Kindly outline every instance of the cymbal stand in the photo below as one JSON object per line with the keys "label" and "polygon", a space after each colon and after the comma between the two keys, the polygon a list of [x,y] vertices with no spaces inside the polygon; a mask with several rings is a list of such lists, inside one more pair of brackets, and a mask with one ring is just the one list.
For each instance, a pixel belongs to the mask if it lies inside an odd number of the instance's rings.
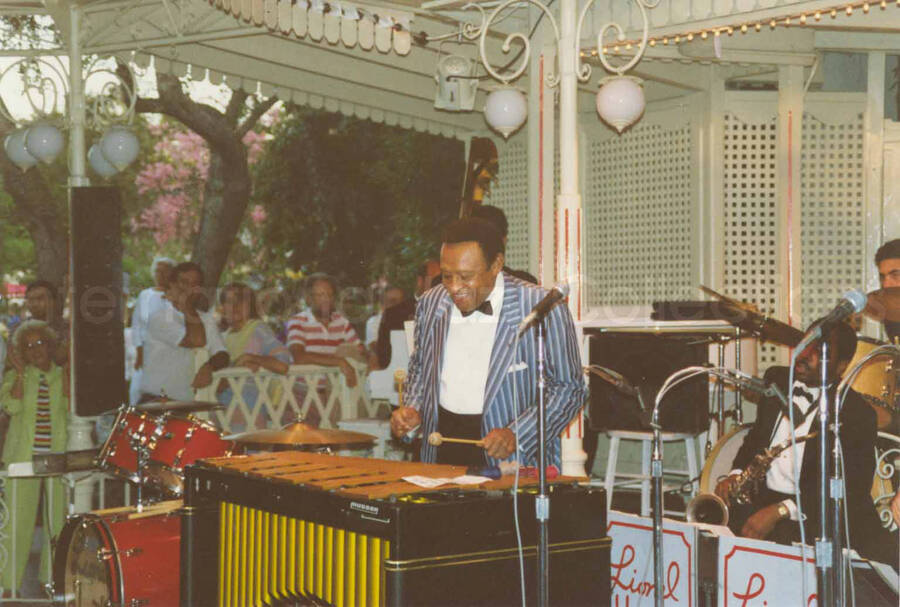
{"label": "cymbal stand", "polygon": [[[717,432],[716,437],[717,441],[725,435],[725,381],[721,378],[717,378],[716,383],[716,426]],[[725,342],[721,340],[717,340],[717,365],[720,369],[725,367]]]}

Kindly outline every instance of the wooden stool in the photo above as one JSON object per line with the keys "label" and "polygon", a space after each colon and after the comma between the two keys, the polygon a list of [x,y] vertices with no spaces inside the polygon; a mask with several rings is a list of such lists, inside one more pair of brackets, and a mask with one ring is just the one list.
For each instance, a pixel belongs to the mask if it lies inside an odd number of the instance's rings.
{"label": "wooden stool", "polygon": [[[639,483],[641,488],[641,516],[650,516],[651,480],[651,457],[653,436],[652,432],[611,430],[606,432],[610,441],[604,485],[607,495],[607,509],[610,509],[613,499],[614,486],[633,487]],[[689,433],[669,432],[661,432],[663,444],[675,441],[683,441],[687,452],[687,470],[664,470],[664,474],[684,476],[691,481],[691,497],[697,494],[699,479],[698,452],[695,436]],[[619,444],[622,440],[641,441],[642,455],[641,474],[626,473],[616,474]],[[628,480],[616,482],[617,477]],[[664,491],[675,486],[664,486]]]}

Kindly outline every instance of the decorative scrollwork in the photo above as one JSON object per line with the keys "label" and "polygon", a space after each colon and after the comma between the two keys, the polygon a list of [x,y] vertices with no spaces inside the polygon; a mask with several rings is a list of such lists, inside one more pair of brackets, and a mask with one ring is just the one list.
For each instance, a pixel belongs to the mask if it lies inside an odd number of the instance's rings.
{"label": "decorative scrollwork", "polygon": [[878,432],[878,439],[875,449],[876,462],[875,473],[872,490],[872,497],[883,526],[892,530],[897,527],[893,520],[889,504],[900,486],[900,437],[888,433]]}
{"label": "decorative scrollwork", "polygon": [[[57,58],[29,58],[21,58],[0,72],[0,85],[8,78],[17,78],[16,86],[6,87],[6,90],[19,90],[29,108],[30,117],[17,118],[8,112],[9,103],[0,103],[0,113],[12,123],[37,121],[65,111],[66,97],[69,93],[67,69]],[[86,89],[89,82],[101,79],[92,92],[93,100],[88,118],[89,125],[101,128],[114,123],[130,123],[133,118],[136,96],[130,86],[115,71],[98,61],[86,68],[83,80]],[[131,82],[135,81],[130,64],[128,68],[131,73]]]}
{"label": "decorative scrollwork", "polygon": [[[558,25],[551,11],[543,4],[536,0],[507,0],[496,7],[481,25],[479,39],[479,48],[482,62],[487,72],[495,79],[506,85],[520,77],[527,67],[530,56],[530,42],[527,36],[519,31],[507,35],[500,49],[505,53],[509,53],[512,47],[512,41],[518,41],[523,45],[522,59],[518,67],[507,74],[502,74],[493,67],[488,59],[486,49],[487,34],[491,25],[503,11],[513,4],[520,5],[527,3],[539,8],[548,19],[552,26],[555,38],[559,43],[560,37]],[[546,76],[548,86],[555,86],[559,81],[558,74],[550,74]],[[465,9],[474,5],[466,5]]]}
{"label": "decorative scrollwork", "polygon": [[[64,98],[67,85],[66,73],[62,65],[56,65],[48,59],[37,57],[20,59],[11,64],[0,73],[0,85],[10,78],[16,78],[18,86],[6,87],[6,90],[21,90],[21,97],[25,99],[32,113],[36,119],[46,118],[61,109],[61,102]],[[2,102],[0,109],[5,118],[14,123],[18,122],[7,110],[8,104]],[[0,90],[4,89],[1,85]]]}
{"label": "decorative scrollwork", "polygon": [[[104,76],[114,78],[103,81],[97,94],[93,99],[91,116],[93,124],[100,128],[114,124],[131,123],[137,98],[130,86],[113,70],[105,67],[97,67],[90,70],[85,77],[84,81],[86,87],[91,78]],[[129,64],[128,69],[131,76],[131,82],[135,82],[134,74]]]}
{"label": "decorative scrollwork", "polygon": [[[631,60],[620,66],[614,66],[607,60],[603,51],[603,40],[610,30],[614,30],[617,40],[625,41],[625,32],[621,25],[614,22],[606,23],[601,26],[597,34],[597,52],[600,62],[607,71],[621,75],[636,65],[642,57],[648,41],[649,33],[649,18],[646,11],[659,5],[660,0],[652,2],[645,0],[634,0],[640,12],[642,23],[642,35],[640,44]],[[581,81],[587,81],[590,77],[592,71],[591,66],[581,61],[580,53],[576,53],[576,74]],[[589,0],[582,9],[576,26],[576,40],[580,40],[583,23],[586,15],[595,0]]]}

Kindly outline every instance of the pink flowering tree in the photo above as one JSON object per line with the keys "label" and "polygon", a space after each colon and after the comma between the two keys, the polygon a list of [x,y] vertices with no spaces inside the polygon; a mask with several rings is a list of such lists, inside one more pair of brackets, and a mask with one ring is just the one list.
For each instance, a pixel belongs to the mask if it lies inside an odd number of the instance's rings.
{"label": "pink flowering tree", "polygon": [[[152,232],[159,243],[190,243],[190,258],[203,268],[207,284],[216,285],[230,262],[234,242],[247,243],[249,237],[242,232],[247,212],[261,222],[260,212],[248,208],[252,185],[250,163],[261,155],[264,137],[262,117],[277,103],[275,98],[259,99],[241,90],[233,91],[224,110],[194,100],[187,94],[181,81],[174,76],[157,72],[157,97],[140,97],[135,104],[137,112],[161,114],[174,122],[162,122],[160,128],[169,130],[159,133],[154,144],[154,161],[141,169],[140,197],[148,197],[148,205],[135,219],[132,229]],[[119,69],[120,77],[129,78],[127,70]]]}

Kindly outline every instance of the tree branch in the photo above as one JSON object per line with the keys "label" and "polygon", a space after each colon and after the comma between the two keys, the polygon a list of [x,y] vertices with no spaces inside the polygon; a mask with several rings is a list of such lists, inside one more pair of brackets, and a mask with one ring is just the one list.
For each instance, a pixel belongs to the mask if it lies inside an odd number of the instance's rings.
{"label": "tree branch", "polygon": [[224,114],[226,122],[233,127],[238,125],[240,116],[244,109],[246,100],[249,95],[242,89],[233,90],[225,111]]}
{"label": "tree branch", "polygon": [[236,130],[236,134],[239,138],[243,138],[246,133],[254,127],[261,116],[267,112],[278,100],[276,97],[272,96],[256,104],[251,110],[248,116],[238,126]]}

